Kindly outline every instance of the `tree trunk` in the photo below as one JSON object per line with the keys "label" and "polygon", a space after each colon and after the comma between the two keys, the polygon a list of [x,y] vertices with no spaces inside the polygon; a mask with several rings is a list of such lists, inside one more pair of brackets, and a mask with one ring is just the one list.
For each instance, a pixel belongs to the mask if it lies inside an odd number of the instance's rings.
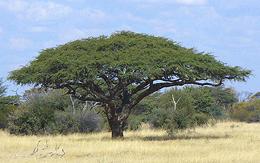
{"label": "tree trunk", "polygon": [[116,119],[117,120],[108,119],[109,123],[112,133],[112,138],[114,139],[123,138],[123,121],[118,120]]}

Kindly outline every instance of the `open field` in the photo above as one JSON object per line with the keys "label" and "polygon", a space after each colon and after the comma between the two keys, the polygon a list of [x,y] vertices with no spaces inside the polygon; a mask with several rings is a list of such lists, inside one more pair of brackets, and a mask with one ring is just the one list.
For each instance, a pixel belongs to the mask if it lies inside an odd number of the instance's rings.
{"label": "open field", "polygon": [[[1,143],[0,148],[0,162],[13,163],[53,162],[57,163],[66,162],[73,162],[77,163],[81,162],[98,163],[133,163],[137,162],[152,163],[168,162],[181,163],[189,163],[193,162],[204,163],[230,162],[237,163],[260,163],[260,124],[251,124],[232,122],[219,123],[212,127],[202,128],[198,128],[194,131],[182,133],[175,138],[167,138],[165,132],[145,129],[137,132],[126,132],[124,140],[110,140],[110,133],[85,134],[77,134],[65,136],[44,136],[40,137],[34,136],[11,136],[5,132],[1,131],[0,136]],[[39,147],[36,146],[40,140]]]}

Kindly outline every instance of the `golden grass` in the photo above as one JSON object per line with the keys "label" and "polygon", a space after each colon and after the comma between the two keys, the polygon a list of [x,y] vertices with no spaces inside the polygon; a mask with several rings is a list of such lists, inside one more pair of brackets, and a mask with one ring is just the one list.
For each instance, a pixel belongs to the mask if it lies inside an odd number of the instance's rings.
{"label": "golden grass", "polygon": [[[50,162],[59,163],[63,162],[74,163],[80,163],[84,162],[93,163],[134,163],[138,162],[145,163],[162,163],[166,162],[173,163],[232,163],[260,163],[260,124],[251,124],[232,122],[223,122],[211,127],[202,128],[198,128],[194,131],[181,133],[175,138],[169,139],[163,131],[143,129],[137,132],[125,132],[125,140],[110,140],[110,133],[84,134],[76,134],[65,136],[15,136],[7,134],[6,132],[0,131],[0,138],[1,142],[0,149],[0,162],[11,163],[27,163]],[[41,140],[38,151],[31,155],[32,152],[39,140]],[[66,153],[63,157],[57,156],[62,154],[62,148]],[[61,145],[60,149],[55,150],[55,145]],[[48,147],[45,146],[47,140]],[[49,153],[52,152],[53,156]]]}

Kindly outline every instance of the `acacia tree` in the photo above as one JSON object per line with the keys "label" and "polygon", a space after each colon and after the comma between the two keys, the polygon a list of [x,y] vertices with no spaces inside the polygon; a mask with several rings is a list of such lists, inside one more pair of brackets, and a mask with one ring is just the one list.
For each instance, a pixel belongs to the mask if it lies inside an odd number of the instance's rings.
{"label": "acacia tree", "polygon": [[8,78],[22,85],[27,84],[33,84],[51,89],[66,89],[73,97],[83,101],[91,101],[100,103],[102,105],[112,131],[112,138],[123,137],[123,127],[133,107],[137,105],[143,98],[163,88],[175,86],[182,86],[188,84],[203,86],[221,86],[225,80],[243,81],[250,75],[250,71],[237,67],[230,67],[218,61],[210,54],[183,47],[171,40],[165,38],[131,32],[122,31],[115,33],[110,36],[93,37],[85,39],[73,41],[60,46],[43,50],[37,58],[27,65],[12,72]]}

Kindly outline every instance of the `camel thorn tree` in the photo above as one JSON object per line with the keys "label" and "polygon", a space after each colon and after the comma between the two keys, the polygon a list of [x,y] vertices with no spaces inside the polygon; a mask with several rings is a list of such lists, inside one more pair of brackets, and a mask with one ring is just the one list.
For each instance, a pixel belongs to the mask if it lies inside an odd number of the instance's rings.
{"label": "camel thorn tree", "polygon": [[67,43],[53,48],[49,48],[41,51],[38,57],[27,65],[10,73],[9,79],[14,81],[18,84],[35,84],[35,86],[43,87],[51,89],[66,89],[71,96],[80,100],[97,102],[102,106],[103,110],[107,117],[112,133],[112,138],[118,138],[123,137],[123,126],[130,114],[133,107],[137,105],[143,98],[163,88],[175,86],[191,85],[206,86],[221,86],[225,80],[244,81],[250,75],[250,71],[237,67],[228,66],[223,63],[218,61],[210,54],[183,47],[171,40],[165,38],[131,32],[123,31],[115,33],[109,36],[92,37]]}

